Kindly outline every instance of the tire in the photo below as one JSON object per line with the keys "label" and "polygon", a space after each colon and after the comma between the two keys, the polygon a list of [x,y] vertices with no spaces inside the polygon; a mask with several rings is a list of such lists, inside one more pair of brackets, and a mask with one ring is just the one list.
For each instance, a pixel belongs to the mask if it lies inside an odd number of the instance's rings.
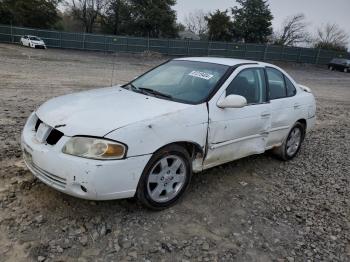
{"label": "tire", "polygon": [[136,194],[137,197],[140,202],[147,207],[154,210],[163,210],[175,204],[184,194],[190,183],[192,175],[192,167],[189,153],[182,147],[174,144],[165,147],[157,151],[148,162],[143,172],[139,182]]}
{"label": "tire", "polygon": [[[285,161],[291,160],[293,158],[297,155],[301,147],[301,145],[304,139],[306,130],[305,131],[305,126],[301,123],[300,122],[296,122],[284,140],[283,144],[279,147],[274,149],[273,152],[275,154],[280,158]],[[296,134],[298,133],[299,135]]]}

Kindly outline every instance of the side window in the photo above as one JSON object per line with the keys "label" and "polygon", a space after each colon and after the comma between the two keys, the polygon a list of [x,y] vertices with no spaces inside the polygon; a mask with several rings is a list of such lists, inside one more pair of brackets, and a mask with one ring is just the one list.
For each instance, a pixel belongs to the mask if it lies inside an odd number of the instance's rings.
{"label": "side window", "polygon": [[250,69],[246,69],[240,72],[232,81],[226,90],[226,96],[234,94],[242,96],[246,98],[248,104],[253,104],[262,103],[266,101],[266,84],[264,70],[260,68],[254,68]]}
{"label": "side window", "polygon": [[289,78],[285,76],[286,85],[287,91],[287,96],[290,97],[295,95],[296,93],[296,89],[292,82],[288,79]]}
{"label": "side window", "polygon": [[269,97],[271,100],[275,99],[282,98],[286,97],[286,89],[285,85],[284,76],[281,72],[273,68],[267,68],[266,70],[268,79],[269,87]]}

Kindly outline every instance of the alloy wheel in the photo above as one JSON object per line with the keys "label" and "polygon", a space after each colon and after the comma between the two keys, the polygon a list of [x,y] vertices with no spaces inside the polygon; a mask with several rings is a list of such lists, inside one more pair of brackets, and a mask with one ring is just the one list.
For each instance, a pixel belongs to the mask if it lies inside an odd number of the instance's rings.
{"label": "alloy wheel", "polygon": [[160,203],[169,201],[176,197],[183,187],[185,183],[187,175],[186,166],[184,160],[180,157],[176,155],[167,155],[162,158],[154,165],[149,174],[147,182],[147,187],[148,193],[151,199],[156,202]]}

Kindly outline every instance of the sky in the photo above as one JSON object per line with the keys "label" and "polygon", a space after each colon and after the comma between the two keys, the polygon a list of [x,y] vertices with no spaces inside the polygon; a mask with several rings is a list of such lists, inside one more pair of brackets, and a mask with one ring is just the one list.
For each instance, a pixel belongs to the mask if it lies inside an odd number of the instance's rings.
{"label": "sky", "polygon": [[[306,17],[309,27],[310,32],[315,33],[318,27],[327,23],[336,23],[350,35],[350,0],[268,0],[272,13],[274,17],[273,22],[273,29],[279,29],[285,18],[298,13],[303,13]],[[236,0],[177,0],[177,3],[174,9],[177,11],[178,21],[183,22],[185,17],[188,13],[197,9],[200,9],[207,12],[213,11],[217,9],[223,10],[228,9],[236,4]]]}

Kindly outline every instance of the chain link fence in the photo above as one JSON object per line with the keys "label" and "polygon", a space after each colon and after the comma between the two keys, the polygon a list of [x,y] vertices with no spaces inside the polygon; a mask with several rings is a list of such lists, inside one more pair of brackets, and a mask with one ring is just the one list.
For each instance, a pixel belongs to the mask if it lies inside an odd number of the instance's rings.
{"label": "chain link fence", "polygon": [[301,63],[320,64],[327,64],[333,57],[339,57],[350,58],[350,54],[348,53],[327,50],[308,48],[279,46],[264,44],[250,44],[227,42],[202,41],[194,40],[166,39],[159,39],[96,34],[76,33],[72,33],[60,31],[35,29],[5,25],[0,25],[0,42],[7,43],[19,43],[22,35],[34,35],[43,39],[48,47],[54,48],[73,49],[93,51],[114,52],[121,52],[140,53],[150,51],[172,56],[212,56],[236,58],[256,60],[264,61],[267,60],[271,61],[275,60]]}

